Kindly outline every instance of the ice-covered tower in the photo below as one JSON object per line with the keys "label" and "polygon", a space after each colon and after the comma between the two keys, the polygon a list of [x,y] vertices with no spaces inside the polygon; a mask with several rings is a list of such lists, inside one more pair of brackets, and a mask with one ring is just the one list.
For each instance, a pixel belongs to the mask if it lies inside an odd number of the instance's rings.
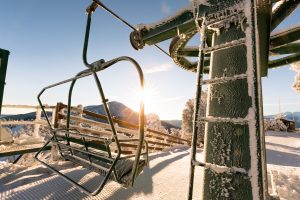
{"label": "ice-covered tower", "polygon": [[[197,73],[197,86],[194,121],[193,146],[191,150],[191,160],[190,181],[188,198],[192,199],[193,190],[194,170],[195,166],[204,166],[204,177],[202,187],[202,199],[206,200],[211,199],[269,199],[267,189],[263,119],[261,84],[261,77],[267,75],[267,69],[285,65],[300,60],[300,45],[292,42],[300,39],[300,28],[296,27],[273,35],[269,34],[300,4],[300,1],[233,0],[197,0],[192,2],[192,6],[182,10],[161,22],[150,25],[140,25],[137,30],[131,33],[131,43],[135,49],[140,49],[147,45],[153,45],[173,37],[170,47],[170,55],[176,64],[183,68]],[[200,124],[205,124],[204,162],[197,161],[195,156],[198,128]],[[208,85],[208,99],[205,117],[201,117],[200,108],[201,90],[203,85]],[[193,37],[200,32],[200,44],[197,48],[187,46],[189,40]],[[269,61],[269,55],[276,54],[290,54],[285,57]],[[186,57],[198,57],[198,62],[192,62]],[[210,78],[203,80],[203,73],[208,73]],[[272,8],[273,2],[278,2]]]}

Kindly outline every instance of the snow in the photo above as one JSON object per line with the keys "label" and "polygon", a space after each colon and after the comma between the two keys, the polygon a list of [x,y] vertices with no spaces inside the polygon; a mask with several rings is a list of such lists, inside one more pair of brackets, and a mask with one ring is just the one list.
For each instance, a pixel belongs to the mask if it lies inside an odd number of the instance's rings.
{"label": "snow", "polygon": [[287,131],[287,127],[282,121],[279,117],[278,119],[274,119],[266,120],[264,122],[264,127],[267,132],[267,130],[282,131]]}
{"label": "snow", "polygon": [[199,119],[201,124],[201,121],[210,122],[230,122],[236,124],[246,124],[248,121],[247,117],[245,118],[232,118],[216,117],[209,116],[205,117],[202,117]]}
{"label": "snow", "polygon": [[[27,168],[23,165],[14,165],[4,162],[0,162],[0,199],[101,199],[127,199],[132,200],[136,199],[143,200],[154,200],[158,199],[167,200],[187,199],[189,166],[190,159],[189,148],[184,147],[170,149],[163,152],[150,154],[150,166],[145,168],[143,172],[138,178],[134,188],[124,189],[118,184],[113,182],[109,182],[102,192],[95,197],[89,197],[79,191],[61,178],[37,164]],[[300,199],[300,133],[291,133],[270,131],[266,133],[266,139],[269,187],[269,193],[275,195],[277,193],[282,200],[293,200]],[[60,161],[54,165],[59,167],[62,171],[81,181],[92,184],[96,179],[91,172],[88,177],[83,177],[85,170],[68,162]],[[196,167],[194,191],[194,199],[200,200],[202,171],[202,167]],[[203,152],[198,150],[196,159],[203,162]],[[231,193],[223,190],[223,197]],[[243,172],[242,168],[236,170],[239,171]],[[221,168],[210,165],[213,168]]]}
{"label": "snow", "polygon": [[292,88],[297,92],[300,93],[300,72],[299,74],[295,76],[293,86],[292,84]]}
{"label": "snow", "polygon": [[192,2],[194,6],[204,5],[209,6],[211,5],[208,0],[190,0],[191,2],[191,4]]}
{"label": "snow", "polygon": [[216,173],[240,173],[245,174],[247,173],[245,169],[236,167],[231,167],[231,168],[224,166],[220,166],[213,164],[210,163],[206,163],[205,168],[208,168],[212,170]]}
{"label": "snow", "polygon": [[[163,152],[150,154],[150,166],[145,168],[142,174],[138,178],[133,188],[126,189],[114,182],[109,182],[101,193],[95,197],[89,197],[78,190],[58,176],[53,174],[48,170],[38,165],[29,168],[25,168],[21,166],[15,166],[15,168],[10,170],[8,166],[2,171],[0,166],[0,172],[4,172],[8,175],[0,177],[0,199],[112,199],[110,200],[123,199],[154,199],[171,200],[186,199],[188,189],[189,159],[189,148],[184,147],[173,148]],[[60,169],[77,180],[91,183],[91,185],[97,181],[96,177],[84,178],[82,176],[86,171],[80,167],[76,167],[67,162],[62,162],[54,166],[60,166]],[[200,195],[198,185],[200,184],[201,172],[201,168],[197,168],[195,175],[197,177],[195,181],[196,186],[194,194],[197,200]],[[202,154],[198,150],[198,159],[201,159]],[[94,175],[92,173],[88,175]]]}
{"label": "snow", "polygon": [[300,93],[300,63],[299,61],[291,64],[291,69],[295,71],[296,72],[298,73],[295,75],[294,82],[292,86],[292,87],[296,92]]}
{"label": "snow", "polygon": [[291,69],[299,73],[300,73],[300,62],[298,61],[299,62],[291,63]]}
{"label": "snow", "polygon": [[19,137],[15,138],[14,143],[17,144],[21,145],[32,144],[36,144],[44,142],[42,141],[44,140],[40,137],[35,137],[24,134],[21,134]]}
{"label": "snow", "polygon": [[266,134],[267,159],[268,167],[269,188],[269,192],[275,194],[277,193],[282,200],[293,200],[300,199],[300,137],[300,133],[277,132],[273,131],[268,131]]}

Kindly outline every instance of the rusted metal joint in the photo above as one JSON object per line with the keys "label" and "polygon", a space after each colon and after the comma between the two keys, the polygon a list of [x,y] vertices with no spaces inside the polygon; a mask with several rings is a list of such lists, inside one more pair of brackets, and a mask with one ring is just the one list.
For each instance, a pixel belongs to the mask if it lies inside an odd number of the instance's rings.
{"label": "rusted metal joint", "polygon": [[87,7],[86,11],[87,13],[91,13],[95,12],[95,11],[97,8],[99,4],[97,2],[93,1],[90,6]]}

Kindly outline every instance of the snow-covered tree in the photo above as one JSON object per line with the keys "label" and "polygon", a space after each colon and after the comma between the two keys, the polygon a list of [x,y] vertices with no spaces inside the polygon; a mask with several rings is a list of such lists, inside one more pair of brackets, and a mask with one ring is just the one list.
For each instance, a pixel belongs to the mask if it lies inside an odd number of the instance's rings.
{"label": "snow-covered tree", "polygon": [[[193,130],[193,124],[194,108],[195,100],[193,99],[189,99],[186,103],[184,110],[183,108],[182,119],[182,137],[186,139],[191,139]],[[206,112],[207,92],[203,92],[201,96],[200,111],[200,116],[205,116]],[[199,128],[198,137],[199,141],[203,142],[204,134],[204,124],[199,124]]]}
{"label": "snow-covered tree", "polygon": [[181,137],[181,129],[171,128],[170,131],[171,135],[178,136],[176,137]]}
{"label": "snow-covered tree", "polygon": [[296,62],[295,62],[291,64],[291,69],[299,73],[300,73],[300,61]]}
{"label": "snow-covered tree", "polygon": [[296,92],[300,93],[300,62],[296,62],[291,64],[291,69],[297,72],[298,73],[295,77],[294,82],[292,86],[292,87]]}
{"label": "snow-covered tree", "polygon": [[265,120],[264,123],[264,127],[265,131],[271,130],[276,131],[285,131],[286,133],[287,129],[287,126],[281,121],[283,120],[281,120],[277,118],[278,119]]}
{"label": "snow-covered tree", "polygon": [[187,138],[191,138],[191,135],[193,130],[193,126],[192,121],[193,123],[194,104],[194,99],[189,99],[186,103],[182,115],[182,130],[183,134],[182,137]]}
{"label": "snow-covered tree", "polygon": [[146,117],[147,128],[148,128],[158,131],[165,133],[169,133],[168,132],[162,125],[160,119],[158,115],[154,113],[149,113]]}
{"label": "snow-covered tree", "polygon": [[294,82],[292,86],[295,91],[299,93],[300,93],[300,72],[299,74],[295,76]]}

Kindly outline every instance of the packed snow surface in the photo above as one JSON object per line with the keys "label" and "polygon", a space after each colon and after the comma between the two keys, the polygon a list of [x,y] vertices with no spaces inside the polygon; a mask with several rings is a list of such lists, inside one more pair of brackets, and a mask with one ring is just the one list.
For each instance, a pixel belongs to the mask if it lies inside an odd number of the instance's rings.
{"label": "packed snow surface", "polygon": [[[163,152],[150,154],[150,164],[138,178],[133,188],[125,189],[115,182],[109,182],[101,193],[95,197],[90,197],[82,193],[64,180],[38,164],[30,167],[25,167],[21,161],[19,165],[14,165],[4,162],[0,162],[0,199],[63,199],[99,199],[122,200],[130,199],[149,200],[178,200],[187,198],[189,166],[190,154],[189,156],[190,149],[186,147],[179,147],[170,149]],[[269,192],[274,195],[278,194],[282,200],[293,200],[300,199],[300,133],[274,132],[266,132],[266,139],[268,170]],[[95,182],[98,180],[94,173],[86,173],[85,169],[75,166],[68,162],[59,162],[54,165],[59,168],[63,172],[71,176],[77,181],[95,188]],[[197,166],[195,176],[194,199],[200,199],[200,187],[202,175],[202,169]],[[197,159],[202,161],[203,155],[202,151],[198,149]]]}

